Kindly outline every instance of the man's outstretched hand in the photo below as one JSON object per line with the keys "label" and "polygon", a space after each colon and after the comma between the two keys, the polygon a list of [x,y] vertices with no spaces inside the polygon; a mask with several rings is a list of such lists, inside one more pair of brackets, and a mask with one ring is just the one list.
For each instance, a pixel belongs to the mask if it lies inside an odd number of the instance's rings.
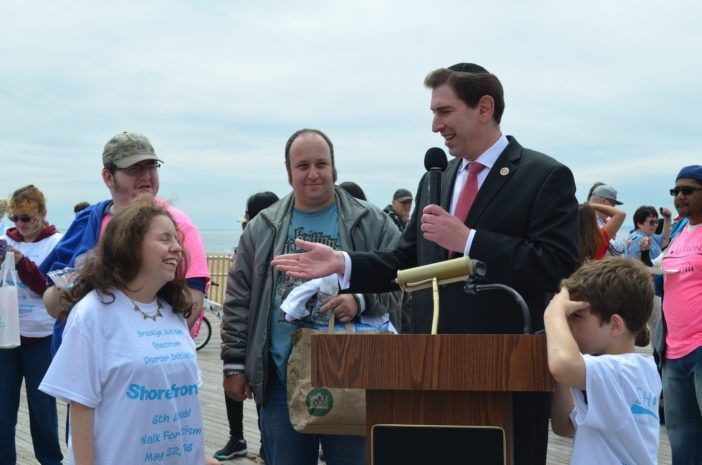
{"label": "man's outstretched hand", "polygon": [[277,270],[297,279],[306,279],[319,278],[333,274],[344,274],[345,270],[345,260],[343,254],[325,245],[306,241],[296,238],[295,243],[298,249],[306,251],[305,252],[280,255],[276,257],[272,260],[271,265]]}

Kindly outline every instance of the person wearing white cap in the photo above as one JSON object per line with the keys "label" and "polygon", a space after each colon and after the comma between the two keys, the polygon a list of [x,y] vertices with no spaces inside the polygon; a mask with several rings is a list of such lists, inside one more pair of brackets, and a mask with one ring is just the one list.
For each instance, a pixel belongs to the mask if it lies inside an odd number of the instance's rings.
{"label": "person wearing white cap", "polygon": [[[613,207],[624,204],[617,199],[617,191],[609,185],[600,182],[596,182],[591,188],[588,202],[592,205],[604,205]],[[615,237],[611,237],[609,243],[609,247],[606,256],[617,256],[625,254],[626,250],[626,244],[623,240],[619,240]],[[601,229],[610,219],[604,212],[598,210],[596,212],[598,225]]]}

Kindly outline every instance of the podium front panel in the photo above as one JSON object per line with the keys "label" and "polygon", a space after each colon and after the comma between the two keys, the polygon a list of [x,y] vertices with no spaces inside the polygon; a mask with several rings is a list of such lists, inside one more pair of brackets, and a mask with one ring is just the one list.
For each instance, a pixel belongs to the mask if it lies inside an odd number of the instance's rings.
{"label": "podium front panel", "polygon": [[505,465],[506,449],[505,433],[503,429],[495,427],[439,425],[376,425],[371,429],[372,465],[425,465],[435,463],[446,465]]}
{"label": "podium front panel", "polygon": [[[501,430],[505,441],[505,455],[507,464],[512,464],[512,393],[444,391],[435,392],[425,391],[387,391],[367,390],[366,395],[366,409],[367,435],[370,439],[369,462],[372,458],[371,453],[374,447],[373,428],[378,425],[415,425],[419,427],[432,426],[479,426]],[[429,463],[444,463],[439,460]]]}

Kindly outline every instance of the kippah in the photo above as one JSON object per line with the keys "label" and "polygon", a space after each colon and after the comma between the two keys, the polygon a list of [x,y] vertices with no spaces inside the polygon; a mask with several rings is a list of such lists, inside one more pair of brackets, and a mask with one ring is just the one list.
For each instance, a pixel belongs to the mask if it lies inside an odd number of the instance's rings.
{"label": "kippah", "polygon": [[479,65],[472,63],[459,63],[447,68],[450,70],[459,72],[478,73],[489,73],[486,69]]}
{"label": "kippah", "polygon": [[694,179],[698,181],[702,181],[702,165],[691,165],[685,167],[681,169],[676,178],[676,180],[683,178]]}

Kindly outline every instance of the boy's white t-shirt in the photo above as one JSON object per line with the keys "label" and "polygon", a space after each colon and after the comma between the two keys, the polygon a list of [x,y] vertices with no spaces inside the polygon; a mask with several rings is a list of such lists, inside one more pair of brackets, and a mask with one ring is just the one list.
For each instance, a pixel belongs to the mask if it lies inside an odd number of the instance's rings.
{"label": "boy's white t-shirt", "polygon": [[586,397],[581,390],[571,389],[576,406],[571,414],[571,420],[576,429],[571,464],[593,465],[625,464],[638,465],[656,464],[659,440],[658,404],[661,391],[661,381],[652,357],[636,353],[618,355],[584,356],[586,371]]}
{"label": "boy's white t-shirt", "polygon": [[[61,345],[40,386],[40,390],[61,400],[74,401],[94,409],[93,434],[95,465],[138,464],[201,465],[204,457],[204,433],[198,393],[201,381],[194,344],[182,315],[173,313],[170,305],[163,301],[162,316],[154,321],[143,317],[123,293],[112,289],[115,299],[111,304],[111,297],[92,291],[76,304],[68,318]],[[148,304],[136,303],[147,314],[156,313],[157,303]],[[74,463],[72,444],[69,444],[70,465]]]}

